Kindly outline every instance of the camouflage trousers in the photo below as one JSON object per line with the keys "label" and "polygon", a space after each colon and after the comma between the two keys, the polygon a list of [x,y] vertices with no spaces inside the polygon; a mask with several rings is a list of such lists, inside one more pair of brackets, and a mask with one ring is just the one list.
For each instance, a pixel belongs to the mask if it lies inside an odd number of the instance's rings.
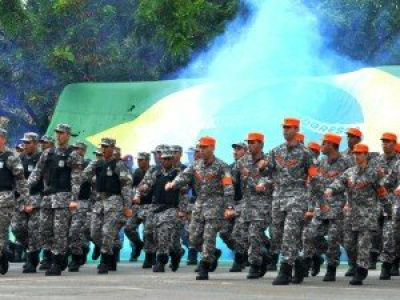
{"label": "camouflage trousers", "polygon": [[71,213],[71,219],[69,231],[69,249],[71,250],[71,254],[76,255],[83,255],[83,247],[88,244],[87,225],[87,217],[88,209],[85,207],[80,207]]}
{"label": "camouflage trousers", "polygon": [[293,203],[301,200],[294,197],[288,197],[286,198],[274,198],[272,205],[272,218],[271,233],[272,237],[271,246],[271,251],[276,254],[281,253],[281,261],[286,262],[291,265],[294,265],[295,261],[299,256],[299,254],[302,244],[302,232],[304,224],[304,209],[299,205]]}
{"label": "camouflage trousers", "polygon": [[12,232],[17,240],[23,247],[27,249],[27,252],[31,252],[40,251],[41,247],[40,232],[40,208],[35,208],[31,213],[27,213],[19,210],[15,212],[14,216],[11,223]]}
{"label": "camouflage trousers", "polygon": [[371,234],[372,234],[371,239],[371,249],[370,253],[373,253],[378,256],[382,251],[383,249],[384,222],[384,218],[381,214],[378,219],[377,230],[372,231]]}
{"label": "camouflage trousers", "polygon": [[40,227],[39,227],[42,244],[44,248],[50,250],[55,255],[64,255],[68,248],[68,241],[69,225],[70,213],[69,208],[41,208],[40,213]]}
{"label": "camouflage trousers", "polygon": [[231,220],[223,220],[222,223],[222,227],[219,233],[219,235],[221,239],[231,251],[234,251],[235,247],[235,240],[233,232],[234,231],[235,223],[236,218],[232,218]]}
{"label": "camouflage trousers", "polygon": [[189,249],[190,245],[189,240],[189,224],[190,224],[189,220],[185,219],[183,220],[179,220],[178,229],[179,237],[182,242],[182,245]]}
{"label": "camouflage trousers", "polygon": [[153,234],[156,245],[156,251],[157,255],[160,254],[180,253],[180,244],[179,247],[176,244],[176,237],[179,236],[177,229],[178,229],[179,220],[176,208],[170,208],[160,212],[156,213],[154,216],[154,230]]}
{"label": "camouflage trousers", "polygon": [[385,216],[383,220],[383,236],[382,234],[383,245],[382,250],[380,255],[380,259],[382,262],[393,263],[396,254],[395,250],[394,229],[394,225],[393,218],[388,216]]}
{"label": "camouflage trousers", "polygon": [[5,246],[8,241],[8,232],[15,209],[14,207],[0,207],[0,257],[2,257]]}
{"label": "camouflage trousers", "polygon": [[197,251],[202,252],[202,260],[207,263],[212,264],[216,259],[216,243],[217,235],[221,227],[222,223],[222,216],[219,216],[216,208],[206,207],[201,204],[197,205],[197,203],[193,209],[191,222],[189,226],[189,242],[192,248],[195,248]]}
{"label": "camouflage trousers", "polygon": [[326,235],[327,239],[327,245],[326,254],[328,265],[337,267],[340,263],[340,259],[341,251],[340,247],[343,242],[343,220],[339,219],[322,219],[315,216],[312,220],[310,227],[311,241],[315,250],[317,255],[322,255],[325,251],[324,252],[325,244],[320,242],[324,240]]}
{"label": "camouflage trousers", "polygon": [[127,237],[131,242],[136,244],[137,243],[141,242],[141,240],[139,232],[139,228],[140,224],[145,224],[145,221],[148,215],[149,209],[149,205],[140,205],[133,207],[133,214],[131,218],[129,218],[125,225],[124,230],[124,232]]}
{"label": "camouflage trousers", "polygon": [[112,255],[113,253],[113,248],[118,238],[119,241],[118,232],[118,228],[121,217],[122,207],[122,198],[116,195],[107,198],[103,198],[99,199],[94,203],[92,212],[91,227],[91,237],[94,244],[101,248],[101,252]]}
{"label": "camouflage trousers", "polygon": [[357,265],[363,268],[368,268],[370,261],[370,253],[372,245],[372,234],[370,229],[364,229],[366,230],[352,231],[344,232],[344,246],[349,257],[356,261]]}

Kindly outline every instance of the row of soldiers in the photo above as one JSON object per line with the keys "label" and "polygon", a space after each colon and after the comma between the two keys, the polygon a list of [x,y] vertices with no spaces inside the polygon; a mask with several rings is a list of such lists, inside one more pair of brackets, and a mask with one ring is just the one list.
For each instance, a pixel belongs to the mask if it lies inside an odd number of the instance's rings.
{"label": "row of soldiers", "polygon": [[[97,273],[104,274],[116,269],[117,259],[121,246],[117,233],[124,227],[126,235],[135,246],[135,258],[143,248],[146,254],[143,268],[153,268],[153,272],[163,272],[170,259],[172,272],[177,270],[184,252],[182,242],[188,247],[190,260],[195,262],[198,251],[202,254],[196,279],[205,281],[217,267],[221,251],[215,247],[218,234],[236,256],[230,272],[240,272],[249,264],[248,279],[262,278],[268,270],[274,270],[280,257],[280,268],[273,285],[301,284],[311,268],[313,277],[319,273],[323,254],[326,254],[327,268],[323,281],[335,281],[342,245],[348,254],[350,284],[360,285],[367,276],[371,263],[375,265],[379,255],[382,262],[381,279],[389,279],[399,271],[400,223],[399,196],[400,164],[396,134],[387,132],[382,135],[383,155],[371,153],[367,145],[361,143],[363,135],[359,129],[350,128],[347,133],[349,149],[342,153],[338,152],[342,137],[332,133],[325,134],[321,146],[315,142],[305,146],[298,119],[286,118],[282,125],[285,143],[273,149],[267,154],[263,152],[265,138],[262,133],[250,132],[246,141],[233,144],[235,162],[231,166],[214,156],[216,141],[211,137],[201,138],[195,150],[195,161],[188,166],[179,163],[183,150],[178,146],[159,145],[154,151],[156,166],[150,166],[150,153],[138,154],[138,168],[132,174],[116,152],[115,140],[105,137],[101,142],[101,149],[92,162],[84,160],[85,144],[77,143],[72,147],[67,145],[72,132],[70,125],[60,124],[56,127],[57,147],[45,148],[41,154],[28,146],[37,142],[39,136],[29,133],[24,136],[24,152],[18,157],[6,148],[6,132],[2,130],[0,136],[0,210],[3,217],[0,222],[0,254],[3,250],[7,230],[10,225],[18,241],[27,247],[28,259],[23,271],[27,273],[36,272],[41,248],[44,256],[42,267],[47,268],[46,275],[59,275],[68,265],[69,271],[77,271],[86,260],[89,240],[95,244],[94,259],[101,258]],[[0,259],[0,273],[5,274],[8,268],[7,257],[3,254]],[[139,238],[138,227],[142,222],[144,226],[144,242]],[[320,151],[325,155],[320,160]]]}

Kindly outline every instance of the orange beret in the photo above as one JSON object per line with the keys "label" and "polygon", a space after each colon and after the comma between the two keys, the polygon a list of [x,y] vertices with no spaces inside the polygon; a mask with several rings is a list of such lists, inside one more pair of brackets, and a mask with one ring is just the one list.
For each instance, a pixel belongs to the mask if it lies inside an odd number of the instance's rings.
{"label": "orange beret", "polygon": [[295,118],[285,118],[284,121],[283,126],[300,127],[300,120]]}
{"label": "orange beret", "polygon": [[395,148],[396,152],[399,153],[400,153],[400,144],[397,144]]}
{"label": "orange beret", "polygon": [[248,138],[247,141],[259,141],[264,142],[264,135],[261,133],[256,132],[252,132],[248,134]]}
{"label": "orange beret", "polygon": [[304,134],[300,133],[297,133],[296,138],[296,140],[300,142],[304,142],[305,138]]}
{"label": "orange beret", "polygon": [[393,141],[397,143],[397,135],[393,133],[386,132],[385,134],[384,132],[381,138],[381,140],[386,140]]}
{"label": "orange beret", "polygon": [[341,137],[339,135],[332,133],[328,133],[324,135],[323,140],[324,141],[330,142],[335,144],[339,145],[341,141]]}
{"label": "orange beret", "polygon": [[357,144],[354,146],[353,153],[368,153],[369,151],[369,147],[367,145],[363,144]]}
{"label": "orange beret", "polygon": [[216,141],[213,137],[207,136],[203,137],[199,140],[199,145],[202,146],[215,146],[216,142]]}
{"label": "orange beret", "polygon": [[322,151],[321,150],[320,148],[321,148],[319,144],[315,142],[312,142],[308,143],[307,147],[312,150],[314,150],[318,152]]}
{"label": "orange beret", "polygon": [[350,128],[347,130],[347,134],[350,135],[356,136],[361,138],[362,136],[362,132],[357,128]]}

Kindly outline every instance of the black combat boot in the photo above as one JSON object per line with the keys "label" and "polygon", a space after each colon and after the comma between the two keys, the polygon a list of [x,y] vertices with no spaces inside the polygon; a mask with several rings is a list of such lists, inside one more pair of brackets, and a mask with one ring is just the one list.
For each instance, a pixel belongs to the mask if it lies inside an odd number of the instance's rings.
{"label": "black combat boot", "polygon": [[355,271],[357,266],[355,260],[349,258],[348,265],[349,267],[346,273],[345,274],[346,277],[353,277],[355,275]]}
{"label": "black combat boot", "polygon": [[188,253],[187,261],[187,265],[197,265],[198,263],[198,252],[197,250],[193,248],[189,248]]}
{"label": "black combat boot", "polygon": [[312,260],[312,265],[311,276],[313,277],[317,276],[320,272],[321,265],[322,265],[324,261],[322,257],[319,255],[313,255]]}
{"label": "black combat boot", "polygon": [[134,252],[133,250],[132,257],[133,261],[136,261],[139,257],[141,254],[141,252],[144,246],[144,243],[143,242],[139,240],[134,243],[135,247]]}
{"label": "black combat boot", "polygon": [[217,269],[218,265],[218,261],[222,254],[222,251],[220,249],[216,249],[215,252],[215,259],[214,261],[209,268],[209,272],[213,272]]}
{"label": "black combat boot", "polygon": [[260,268],[260,278],[265,276],[265,275],[267,272],[267,268],[269,264],[271,261],[271,256],[267,253],[264,252],[262,255],[262,262]]}
{"label": "black combat boot", "polygon": [[376,270],[377,268],[377,264],[379,256],[379,253],[373,252],[371,252],[370,255],[370,265],[368,269],[371,270]]}
{"label": "black combat boot", "polygon": [[154,253],[146,252],[145,255],[145,260],[144,260],[142,268],[144,269],[148,269],[152,268],[153,264],[153,260],[155,256],[155,254]]}
{"label": "black combat boot", "polygon": [[259,279],[261,277],[261,273],[260,269],[261,267],[260,265],[250,264],[250,268],[247,277],[247,279]]}
{"label": "black combat boot", "polygon": [[8,272],[9,266],[9,259],[7,253],[6,255],[6,251],[3,251],[2,255],[0,259],[0,274],[4,275]]}
{"label": "black combat boot", "polygon": [[97,260],[100,257],[101,253],[101,248],[99,246],[95,245],[94,250],[93,248],[92,259],[93,261]]}
{"label": "black combat boot", "polygon": [[323,279],[324,282],[332,282],[336,281],[336,267],[328,264],[326,273]]}
{"label": "black combat boot", "polygon": [[295,284],[301,284],[304,280],[305,266],[302,258],[298,258],[297,260],[296,258],[294,269],[294,275],[292,279],[292,283]]}
{"label": "black combat boot", "polygon": [[400,263],[400,259],[398,258],[397,258],[393,261],[391,269],[391,276],[400,276],[399,267]]}
{"label": "black combat boot", "polygon": [[309,277],[309,272],[311,268],[312,264],[312,259],[311,257],[308,257],[304,258],[304,264],[305,268],[304,277],[307,278]]}
{"label": "black combat boot", "polygon": [[98,274],[108,274],[109,270],[110,260],[111,255],[105,253],[101,253],[100,265],[99,263],[98,268]]}
{"label": "black combat boot", "polygon": [[199,271],[197,277],[196,275],[196,280],[208,280],[209,278],[208,274],[209,272],[210,264],[207,262],[201,261],[199,265]]}
{"label": "black combat boot", "polygon": [[36,273],[37,271],[36,269],[39,263],[39,257],[40,253],[39,251],[36,251],[32,252],[28,252],[27,255],[27,262],[25,268],[23,268],[23,273]]}
{"label": "black combat boot", "polygon": [[119,257],[120,249],[119,247],[114,247],[113,250],[113,255],[110,255],[109,264],[109,271],[117,271],[118,257]]}
{"label": "black combat boot", "polygon": [[242,271],[243,259],[243,254],[236,252],[235,251],[234,261],[232,266],[229,270],[229,272],[240,272]]}
{"label": "black combat boot", "polygon": [[281,264],[280,269],[278,275],[274,280],[272,284],[275,285],[289,285],[289,283],[291,283],[292,268],[287,262]]}
{"label": "black combat boot", "polygon": [[349,283],[351,285],[361,285],[363,284],[363,280],[367,277],[368,273],[368,269],[362,268],[358,266],[357,266],[355,270],[355,273],[352,279]]}
{"label": "black combat boot", "polygon": [[62,255],[53,255],[51,268],[45,272],[45,276],[60,276],[62,272],[62,268],[64,256]]}
{"label": "black combat boot", "polygon": [[181,249],[180,253],[171,252],[171,270],[174,272],[176,272],[178,269],[180,265],[182,257],[183,257],[185,252],[183,251],[185,250]]}
{"label": "black combat boot", "polygon": [[153,267],[153,272],[157,273],[160,272],[165,272],[165,266],[168,262],[169,258],[167,254],[158,254],[156,257],[156,263]]}
{"label": "black combat boot", "polygon": [[381,267],[380,280],[390,280],[391,278],[391,272],[392,264],[391,264],[387,262],[383,262]]}
{"label": "black combat boot", "polygon": [[40,263],[39,270],[47,270],[51,268],[52,262],[52,254],[50,250],[45,250],[47,249],[43,250],[43,257]]}
{"label": "black combat boot", "polygon": [[82,260],[82,256],[80,255],[72,254],[71,259],[71,261],[68,266],[68,271],[71,272],[79,272],[79,269],[81,265]]}
{"label": "black combat boot", "polygon": [[277,266],[279,258],[279,254],[273,254],[271,260],[271,261],[268,266],[267,269],[269,271],[277,271]]}
{"label": "black combat boot", "polygon": [[88,245],[84,245],[82,248],[83,254],[81,257],[80,265],[82,266],[86,264],[87,260],[87,257],[90,251],[90,247]]}

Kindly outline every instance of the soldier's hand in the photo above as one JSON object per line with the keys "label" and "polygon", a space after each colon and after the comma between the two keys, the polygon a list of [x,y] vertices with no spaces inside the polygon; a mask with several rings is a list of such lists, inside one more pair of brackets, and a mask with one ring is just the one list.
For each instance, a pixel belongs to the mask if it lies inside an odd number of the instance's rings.
{"label": "soldier's hand", "polygon": [[24,205],[23,208],[24,212],[29,214],[32,213],[32,212],[34,208],[32,205]]}
{"label": "soldier's hand", "polygon": [[256,186],[256,191],[262,193],[260,192],[265,192],[266,188],[267,187],[263,184],[259,184],[257,185]]}
{"label": "soldier's hand", "polygon": [[226,209],[225,209],[224,213],[224,217],[226,220],[230,220],[231,219],[235,216],[235,212],[234,209],[228,209],[230,208]]}
{"label": "soldier's hand", "polygon": [[165,186],[165,190],[168,191],[172,189],[173,189],[174,185],[173,182],[168,182]]}
{"label": "soldier's hand", "polygon": [[123,212],[123,213],[126,218],[130,218],[133,214],[132,208],[131,210],[129,207],[124,207]]}
{"label": "soldier's hand", "polygon": [[350,212],[351,208],[349,205],[350,204],[346,204],[343,208],[343,212],[348,213],[346,212]]}
{"label": "soldier's hand", "polygon": [[70,212],[71,211],[73,211],[77,209],[78,207],[78,203],[75,201],[71,201],[69,205]]}
{"label": "soldier's hand", "polygon": [[135,197],[132,199],[132,203],[136,205],[139,205],[140,203],[140,198],[139,197]]}
{"label": "soldier's hand", "polygon": [[320,210],[323,212],[329,212],[330,210],[330,206],[326,204],[322,204],[321,206],[320,204]]}
{"label": "soldier's hand", "polygon": [[240,170],[240,173],[243,175],[241,176],[248,177],[249,173],[249,170],[246,168],[242,167]]}
{"label": "soldier's hand", "polygon": [[180,219],[185,219],[187,216],[188,215],[184,212],[180,210],[178,210],[178,215]]}
{"label": "soldier's hand", "polygon": [[138,189],[140,193],[144,193],[148,191],[149,189],[148,185],[144,184],[142,185],[138,188]]}
{"label": "soldier's hand", "polygon": [[266,165],[267,167],[267,161],[263,159],[264,160],[260,160],[257,164],[258,168],[262,170],[265,169]]}
{"label": "soldier's hand", "polygon": [[394,192],[396,196],[400,196],[400,187],[398,187]]}
{"label": "soldier's hand", "polygon": [[314,212],[311,211],[307,211],[304,216],[306,220],[311,220],[314,216]]}

